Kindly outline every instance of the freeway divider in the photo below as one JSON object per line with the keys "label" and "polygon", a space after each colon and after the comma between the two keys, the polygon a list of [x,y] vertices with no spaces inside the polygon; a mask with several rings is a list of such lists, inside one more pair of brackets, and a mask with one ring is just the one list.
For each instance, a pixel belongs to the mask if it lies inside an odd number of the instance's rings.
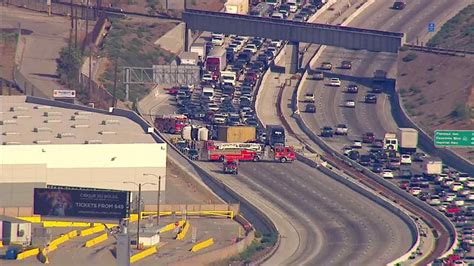
{"label": "freeway divider", "polygon": [[198,243],[193,246],[190,251],[195,252],[199,251],[200,250],[208,247],[214,244],[214,242],[213,238],[210,238],[206,240]]}
{"label": "freeway divider", "polygon": [[30,250],[24,251],[18,254],[16,260],[22,260],[28,257],[35,256],[39,254],[39,248],[35,248]]}
{"label": "freeway divider", "polygon": [[145,250],[130,257],[130,263],[134,263],[157,252],[157,250],[156,245]]}
{"label": "freeway divider", "polygon": [[80,236],[86,236],[91,235],[95,233],[101,232],[101,231],[105,230],[105,226],[103,224],[99,224],[91,228],[83,230],[80,232]]}
{"label": "freeway divider", "polygon": [[28,221],[32,223],[40,223],[41,221],[41,216],[18,216],[20,217],[15,217],[22,220]]}
{"label": "freeway divider", "polygon": [[[220,217],[224,217],[232,219],[235,217],[234,211],[229,210],[221,211],[216,211],[212,210],[210,211],[186,211],[185,214],[188,216],[203,216]],[[164,212],[160,212],[160,216],[169,216],[173,214],[178,215],[182,215],[183,213],[182,211],[176,211],[174,212],[168,211]],[[148,216],[156,216],[156,212],[150,211],[141,212],[142,218]]]}
{"label": "freeway divider", "polygon": [[43,223],[43,227],[90,227],[90,223],[84,222],[78,222],[60,221],[44,221]]}
{"label": "freeway divider", "polygon": [[186,220],[181,220],[175,223],[172,223],[168,224],[160,229],[160,234],[163,233],[173,230],[177,227],[179,227],[183,226],[186,222]]}
{"label": "freeway divider", "polygon": [[84,246],[90,248],[88,247],[92,247],[102,242],[103,242],[108,239],[108,237],[107,233],[105,233],[101,235],[90,240],[86,242]]}
{"label": "freeway divider", "polygon": [[187,221],[186,221],[182,230],[176,235],[176,239],[179,240],[183,240],[186,235],[186,234],[190,227],[190,223]]}

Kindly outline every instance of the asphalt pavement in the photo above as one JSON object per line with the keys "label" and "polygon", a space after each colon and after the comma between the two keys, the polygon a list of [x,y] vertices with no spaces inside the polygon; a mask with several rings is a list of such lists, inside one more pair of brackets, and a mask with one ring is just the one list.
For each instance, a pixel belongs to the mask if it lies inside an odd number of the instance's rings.
{"label": "asphalt pavement", "polygon": [[[61,89],[60,85],[56,82],[58,77],[56,71],[57,65],[56,60],[59,56],[59,52],[61,48],[67,45],[67,39],[69,35],[70,20],[64,17],[56,16],[49,17],[48,14],[29,11],[11,6],[8,7],[0,6],[1,27],[4,28],[16,29],[20,26],[26,41],[22,54],[21,66],[20,71],[32,84],[40,90],[36,92],[35,96],[52,97],[53,89]],[[30,90],[27,94],[31,94]]]}

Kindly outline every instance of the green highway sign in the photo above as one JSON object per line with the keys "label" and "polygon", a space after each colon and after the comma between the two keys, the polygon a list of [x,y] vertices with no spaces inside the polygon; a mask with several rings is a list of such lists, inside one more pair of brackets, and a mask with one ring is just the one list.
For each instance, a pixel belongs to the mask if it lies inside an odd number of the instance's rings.
{"label": "green highway sign", "polygon": [[474,147],[474,130],[436,130],[434,136],[434,145],[438,147]]}

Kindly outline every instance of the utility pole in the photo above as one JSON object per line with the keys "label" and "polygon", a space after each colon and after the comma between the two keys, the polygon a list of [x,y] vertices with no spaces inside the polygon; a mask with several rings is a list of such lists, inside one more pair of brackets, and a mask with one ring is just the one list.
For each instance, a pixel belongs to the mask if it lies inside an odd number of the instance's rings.
{"label": "utility pole", "polygon": [[78,11],[76,7],[75,12],[75,16],[74,14],[75,19],[75,23],[74,27],[75,33],[75,40],[74,45],[75,49],[77,49],[78,41],[78,31],[77,33],[78,27],[78,18],[77,13]]}
{"label": "utility pole", "polygon": [[116,89],[117,83],[118,65],[118,59],[119,55],[117,55],[117,57],[115,59],[114,77],[113,93],[112,106],[113,107],[115,108],[116,104]]}
{"label": "utility pole", "polygon": [[157,218],[157,226],[159,226],[160,222],[160,207],[161,189],[161,174],[160,176],[154,175],[156,174],[144,173],[143,176],[153,176],[158,179],[158,183],[157,200],[157,214],[156,212]]}

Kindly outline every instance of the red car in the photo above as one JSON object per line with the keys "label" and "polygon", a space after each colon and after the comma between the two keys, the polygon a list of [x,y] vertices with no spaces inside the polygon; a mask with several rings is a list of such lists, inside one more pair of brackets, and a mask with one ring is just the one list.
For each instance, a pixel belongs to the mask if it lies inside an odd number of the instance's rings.
{"label": "red car", "polygon": [[165,88],[165,90],[166,90],[168,94],[173,95],[175,95],[179,92],[179,88],[177,87],[174,87],[170,88]]}
{"label": "red car", "polygon": [[364,134],[362,138],[363,143],[373,143],[375,141],[375,137],[374,133],[370,132],[368,132]]}

